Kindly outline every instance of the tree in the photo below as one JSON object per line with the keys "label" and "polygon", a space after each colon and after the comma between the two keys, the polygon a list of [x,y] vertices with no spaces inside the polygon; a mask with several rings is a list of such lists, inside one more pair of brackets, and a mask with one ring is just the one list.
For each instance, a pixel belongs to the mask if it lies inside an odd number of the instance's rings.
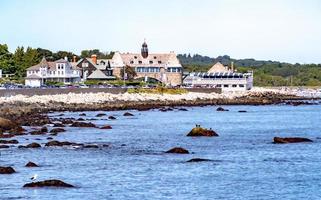
{"label": "tree", "polygon": [[39,57],[39,61],[40,60],[44,57],[45,57],[47,61],[54,61],[55,57],[54,59],[54,53],[53,55],[52,51],[46,49],[38,48],[36,49]]}
{"label": "tree", "polygon": [[5,44],[0,44],[0,69],[4,70],[3,71],[3,73],[15,73],[16,69],[15,71],[12,55],[8,50],[8,46]]}
{"label": "tree", "polygon": [[22,47],[20,47],[18,46],[13,55],[13,60],[16,72],[16,76],[20,78],[23,73],[23,69],[25,68],[25,63],[24,56],[25,54],[23,45]]}
{"label": "tree", "polygon": [[[137,76],[136,72],[134,68],[127,65],[125,67],[125,72],[126,74],[125,79],[131,81]],[[121,72],[121,78],[124,79],[124,70],[122,67]]]}

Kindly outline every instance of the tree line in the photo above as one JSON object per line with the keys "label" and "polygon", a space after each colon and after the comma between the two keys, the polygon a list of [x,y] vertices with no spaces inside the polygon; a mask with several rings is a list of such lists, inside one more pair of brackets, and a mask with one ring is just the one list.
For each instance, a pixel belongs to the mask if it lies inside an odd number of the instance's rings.
{"label": "tree line", "polygon": [[6,44],[0,44],[0,69],[2,69],[3,73],[8,74],[14,74],[14,77],[19,79],[20,78],[25,77],[26,69],[30,67],[39,63],[44,56],[48,61],[54,61],[63,58],[67,57],[71,61],[75,55],[77,59],[89,57],[93,54],[96,54],[98,59],[109,59],[113,56],[114,52],[102,52],[98,49],[88,50],[82,50],[80,56],[72,52],[66,51],[61,51],[53,52],[47,49],[27,47],[27,48],[22,47],[17,47],[14,53],[10,52]]}

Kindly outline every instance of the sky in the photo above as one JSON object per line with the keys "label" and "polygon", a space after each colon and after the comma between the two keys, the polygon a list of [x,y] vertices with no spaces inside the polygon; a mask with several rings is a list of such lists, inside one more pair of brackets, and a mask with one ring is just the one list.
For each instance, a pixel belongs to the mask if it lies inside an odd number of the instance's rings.
{"label": "sky", "polygon": [[221,55],[228,55],[236,59],[251,58],[262,60],[273,60],[294,63],[321,63],[321,0],[44,0],[0,0],[0,44],[6,43],[12,53],[17,46],[30,46],[34,48],[40,47],[54,51],[63,50],[71,51],[79,54],[84,49],[98,49],[102,51],[139,52],[145,38],[151,52],[158,53],[169,52],[199,54],[214,57]]}

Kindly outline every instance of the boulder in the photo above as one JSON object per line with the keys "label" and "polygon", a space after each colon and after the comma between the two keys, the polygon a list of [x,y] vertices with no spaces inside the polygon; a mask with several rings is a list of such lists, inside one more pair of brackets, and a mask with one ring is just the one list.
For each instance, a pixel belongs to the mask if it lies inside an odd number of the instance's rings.
{"label": "boulder", "polygon": [[15,173],[15,170],[11,167],[4,167],[0,166],[0,174],[10,174]]}
{"label": "boulder", "polygon": [[4,130],[8,130],[12,129],[17,128],[18,125],[10,120],[5,118],[0,117],[0,129]]}
{"label": "boulder", "polygon": [[197,158],[193,158],[187,161],[188,162],[198,162],[211,161],[210,159]]}
{"label": "boulder", "polygon": [[228,109],[224,109],[223,107],[219,107],[215,110],[218,111],[230,111]]}
{"label": "boulder", "polygon": [[7,145],[0,145],[0,149],[9,148],[9,146]]}
{"label": "boulder", "polygon": [[45,145],[46,147],[57,146],[66,146],[75,145],[79,145],[79,144],[72,142],[64,141],[62,142],[54,140],[49,142],[48,141]]}
{"label": "boulder", "polygon": [[179,111],[189,111],[185,108],[178,108]]}
{"label": "boulder", "polygon": [[134,116],[132,113],[126,112],[122,115],[125,116]]}
{"label": "boulder", "polygon": [[245,110],[240,110],[237,112],[244,113],[248,111]]}
{"label": "boulder", "polygon": [[297,137],[282,138],[280,137],[274,137],[274,143],[280,144],[287,143],[293,143],[308,142],[313,142],[313,141],[307,138]]}
{"label": "boulder", "polygon": [[0,140],[0,144],[18,144],[19,143],[18,140]]}
{"label": "boulder", "polygon": [[80,116],[86,116],[86,113],[82,113],[80,114],[78,115]]}
{"label": "boulder", "polygon": [[53,138],[52,137],[48,137],[45,139],[49,140],[53,140]]}
{"label": "boulder", "polygon": [[51,130],[50,133],[56,133],[65,132],[65,129],[61,128],[55,128]]}
{"label": "boulder", "polygon": [[76,120],[81,121],[86,121],[82,118],[79,118]]}
{"label": "boulder", "polygon": [[31,131],[30,134],[33,135],[42,135],[46,133],[47,132],[43,132],[40,130],[34,130],[36,131]]}
{"label": "boulder", "polygon": [[88,122],[73,122],[71,125],[71,127],[96,127],[96,125],[90,122],[86,123]]}
{"label": "boulder", "polygon": [[69,187],[74,187],[73,185],[66,183],[60,180],[55,180],[55,179],[53,180],[48,180],[36,182],[28,183],[23,186],[24,187],[32,187],[30,188],[39,187],[66,187],[71,188]]}
{"label": "boulder", "polygon": [[106,126],[103,126],[99,129],[112,129],[112,126],[108,125],[104,125]]}
{"label": "boulder", "polygon": [[182,154],[189,154],[189,151],[183,148],[179,147],[175,147],[171,149],[165,152],[165,153],[169,153]]}
{"label": "boulder", "polygon": [[48,132],[48,128],[47,127],[43,127],[39,130],[43,133],[47,133]]}
{"label": "boulder", "polygon": [[104,113],[99,113],[95,116],[98,117],[102,117],[107,115]]}
{"label": "boulder", "polygon": [[27,145],[26,144],[26,148],[39,148],[42,146],[40,144],[33,142],[35,143],[31,143]]}
{"label": "boulder", "polygon": [[117,118],[113,116],[109,116],[108,119],[113,120],[115,120]]}
{"label": "boulder", "polygon": [[0,133],[0,138],[11,138],[15,136],[15,134],[9,133],[10,134],[6,133],[7,134]]}
{"label": "boulder", "polygon": [[198,126],[194,128],[186,135],[189,136],[193,137],[204,136],[210,137],[215,136],[219,136],[214,130],[210,129],[209,130],[201,127],[199,126]]}
{"label": "boulder", "polygon": [[61,123],[54,123],[53,127],[65,127],[65,125]]}
{"label": "boulder", "polygon": [[34,163],[29,161],[25,166],[26,167],[40,167],[38,165]]}
{"label": "boulder", "polygon": [[92,144],[87,144],[89,145],[84,145],[83,148],[99,148],[98,145]]}

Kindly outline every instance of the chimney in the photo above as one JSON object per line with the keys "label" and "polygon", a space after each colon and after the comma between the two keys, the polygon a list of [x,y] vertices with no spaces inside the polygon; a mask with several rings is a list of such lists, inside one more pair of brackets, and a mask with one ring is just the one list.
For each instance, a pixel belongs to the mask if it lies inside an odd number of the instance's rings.
{"label": "chimney", "polygon": [[76,56],[74,54],[73,58],[73,62],[76,62]]}
{"label": "chimney", "polygon": [[66,56],[63,58],[67,61],[68,61],[68,57]]}
{"label": "chimney", "polygon": [[231,65],[231,71],[234,72],[234,62],[232,60]]}
{"label": "chimney", "polygon": [[91,56],[92,62],[95,64],[97,64],[97,56],[98,55],[94,54],[92,55]]}

